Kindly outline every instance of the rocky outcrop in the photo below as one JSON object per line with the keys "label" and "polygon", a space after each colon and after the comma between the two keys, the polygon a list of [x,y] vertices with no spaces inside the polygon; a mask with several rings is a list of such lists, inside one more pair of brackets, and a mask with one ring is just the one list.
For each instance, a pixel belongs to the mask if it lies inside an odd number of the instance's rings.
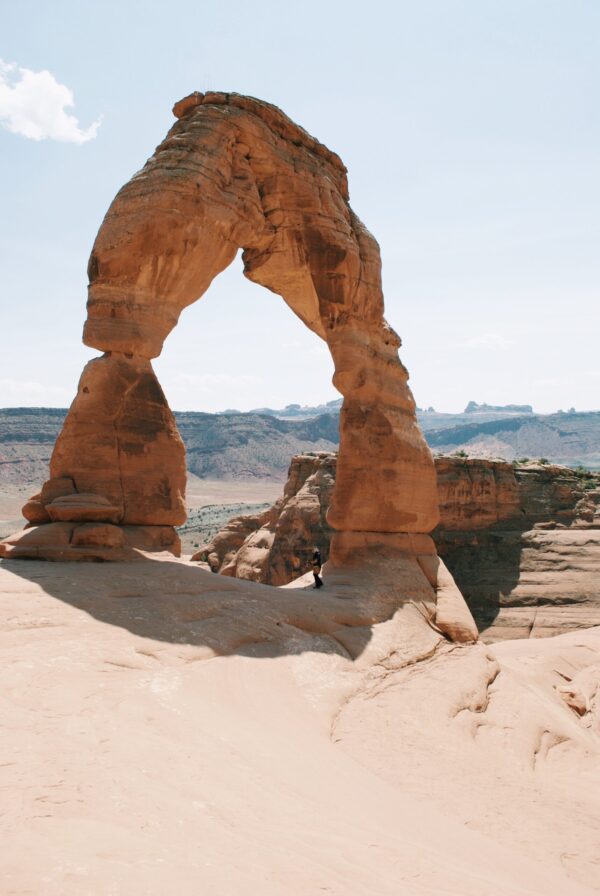
{"label": "rocky outcrop", "polygon": [[248,515],[234,518],[206,545],[193,555],[192,559],[206,561],[214,572],[273,585],[285,585],[309,569],[315,546],[321,550],[323,563],[327,561],[333,531],[325,519],[333,493],[337,455],[324,452],[313,455],[301,455],[293,458],[282,498],[271,508],[259,515]]}
{"label": "rocky outcrop", "polygon": [[[349,205],[347,171],[339,158],[270,104],[232,93],[193,93],[175,105],[176,124],[145,165],[118,193],[107,213],[93,247],[88,267],[89,291],[83,341],[104,354],[87,365],[50,462],[50,480],[71,480],[74,492],[46,502],[36,495],[25,507],[34,529],[0,546],[3,555],[40,556],[57,525],[102,524],[124,527],[172,527],[184,521],[185,458],[182,442],[151,365],[184,308],[196,301],[242,249],[245,276],[281,296],[302,322],[327,343],[335,365],[334,384],[343,397],[336,482],[327,513],[328,525],[340,533],[339,557],[354,543],[356,555],[366,550],[363,534],[369,533],[369,552],[380,534],[386,549],[398,542],[398,564],[408,564],[405,535],[425,536],[439,520],[433,460],[417,423],[415,402],[408,386],[408,374],[397,355],[401,340],[384,319],[379,246]],[[253,544],[252,569],[268,554],[276,576],[289,561],[277,558],[277,539]],[[79,540],[79,557],[86,546]],[[60,529],[61,546],[67,532]]]}
{"label": "rocky outcrop", "polygon": [[[600,475],[549,465],[514,465],[503,462],[444,457],[436,459],[441,520],[433,535],[439,557],[443,559],[465,597],[481,629],[491,638],[549,635],[576,627],[600,624]],[[208,561],[213,571],[278,585],[289,582],[310,568],[310,551],[314,542],[327,557],[331,531],[321,524],[333,487],[336,471],[336,454],[328,453],[293,458],[283,498],[260,517],[241,517],[234,520],[192,558]],[[442,586],[443,574],[438,575],[438,589]],[[449,587],[455,586],[450,576]]]}

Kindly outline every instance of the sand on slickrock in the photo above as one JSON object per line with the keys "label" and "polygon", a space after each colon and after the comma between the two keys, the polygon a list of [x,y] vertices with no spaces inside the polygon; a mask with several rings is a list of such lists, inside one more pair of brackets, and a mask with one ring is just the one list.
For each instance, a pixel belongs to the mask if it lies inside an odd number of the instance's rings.
{"label": "sand on slickrock", "polygon": [[154,557],[151,561],[116,564],[71,564],[23,561],[0,562],[2,624],[0,857],[3,894],[58,896],[162,896],[166,894],[338,894],[342,896],[576,896],[598,892],[600,862],[600,628],[537,641],[452,645],[427,623],[427,603],[404,582],[404,602],[386,591],[365,597],[362,570],[334,570],[322,592],[290,587],[279,589],[210,574],[186,562]]}

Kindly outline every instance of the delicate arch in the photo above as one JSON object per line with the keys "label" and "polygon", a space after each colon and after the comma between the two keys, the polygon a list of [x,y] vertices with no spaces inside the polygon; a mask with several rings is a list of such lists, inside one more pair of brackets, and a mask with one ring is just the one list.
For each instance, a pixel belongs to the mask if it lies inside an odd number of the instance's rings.
{"label": "delicate arch", "polygon": [[32,522],[98,520],[126,526],[169,527],[184,521],[185,462],[183,445],[151,365],[183,309],[203,295],[213,279],[243,249],[244,275],[280,295],[306,325],[328,343],[335,365],[334,384],[344,397],[340,423],[340,448],[337,479],[328,520],[339,531],[377,533],[427,533],[439,520],[434,464],[417,423],[406,371],[398,357],[399,338],[384,320],[379,247],[349,206],[346,170],[340,159],[272,105],[236,94],[195,93],[175,105],[176,123],[144,167],[119,191],[104,219],[90,256],[88,313],[83,341],[105,353],[87,365],[51,461],[51,480],[25,509]]}

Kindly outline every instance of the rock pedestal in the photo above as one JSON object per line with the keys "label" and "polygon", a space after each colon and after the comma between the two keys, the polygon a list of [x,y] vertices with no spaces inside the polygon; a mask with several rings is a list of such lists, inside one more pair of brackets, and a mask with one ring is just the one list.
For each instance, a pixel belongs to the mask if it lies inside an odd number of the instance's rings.
{"label": "rock pedestal", "polygon": [[245,276],[282,297],[298,317],[330,347],[335,366],[334,383],[345,398],[341,414],[338,474],[329,515],[329,524],[340,533],[372,533],[369,537],[430,532],[440,519],[433,459],[417,424],[408,375],[398,356],[399,338],[384,320],[379,246],[349,206],[346,170],[340,159],[273,106],[252,98],[227,93],[194,93],[174,106],[177,121],[145,166],[118,192],[98,233],[89,262],[89,295],[83,341],[104,354],[88,364],[51,460],[49,481],[24,509],[34,528],[0,547],[4,555],[60,557],[120,557],[125,549],[150,542],[177,551],[173,528],[184,520],[185,453],[171,414],[150,365],[184,309],[200,297],[242,248]]}

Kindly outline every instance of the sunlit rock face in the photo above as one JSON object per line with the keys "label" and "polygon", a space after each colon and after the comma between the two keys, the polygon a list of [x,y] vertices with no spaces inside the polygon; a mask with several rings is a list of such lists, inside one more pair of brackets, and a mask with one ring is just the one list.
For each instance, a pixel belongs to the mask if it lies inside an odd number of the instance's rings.
{"label": "sunlit rock face", "polygon": [[[89,295],[83,341],[105,354],[88,365],[51,461],[51,477],[71,480],[75,492],[90,495],[87,520],[125,525],[173,526],[183,521],[185,461],[181,440],[151,365],[184,308],[198,299],[241,248],[246,277],[282,296],[302,322],[328,343],[335,365],[334,383],[344,397],[340,423],[340,447],[336,483],[327,520],[337,532],[428,533],[439,521],[435,474],[431,455],[418,426],[407,372],[397,356],[400,340],[383,318],[380,247],[349,206],[346,170],[340,159],[273,106],[252,98],[222,93],[196,93],[174,105],[177,121],[149,161],[117,194],[100,228],[89,262]],[[60,508],[61,522],[82,521],[81,501],[69,500]],[[44,525],[46,510],[37,497],[26,506],[32,523]]]}

